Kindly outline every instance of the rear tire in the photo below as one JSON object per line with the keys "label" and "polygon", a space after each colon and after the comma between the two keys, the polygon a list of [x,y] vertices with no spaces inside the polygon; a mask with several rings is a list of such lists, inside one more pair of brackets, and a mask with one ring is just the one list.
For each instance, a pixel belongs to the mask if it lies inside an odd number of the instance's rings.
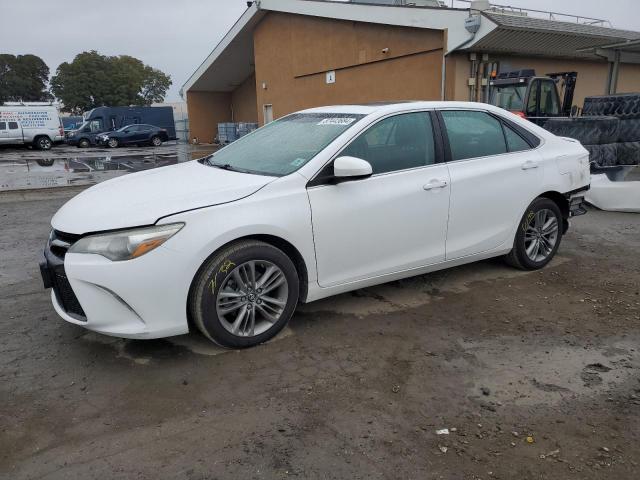
{"label": "rear tire", "polygon": [[162,139],[158,136],[153,136],[150,141],[152,146],[157,147],[161,146],[162,144]]}
{"label": "rear tire", "polygon": [[188,308],[194,322],[204,335],[219,345],[231,348],[244,348],[254,346],[271,339],[284,328],[293,314],[298,303],[299,289],[299,279],[294,263],[284,252],[269,244],[254,240],[238,241],[221,250],[204,263],[194,280],[189,297]]}
{"label": "rear tire", "polygon": [[553,201],[547,198],[539,197],[533,201],[526,210],[518,227],[512,251],[505,256],[505,261],[513,267],[524,270],[535,270],[543,268],[553,259],[560,245],[563,231],[563,217],[558,205]]}

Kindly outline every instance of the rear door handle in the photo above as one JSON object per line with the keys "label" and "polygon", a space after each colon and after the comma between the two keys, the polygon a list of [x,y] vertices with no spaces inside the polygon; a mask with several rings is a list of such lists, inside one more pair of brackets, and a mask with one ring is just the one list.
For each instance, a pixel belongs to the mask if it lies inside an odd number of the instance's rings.
{"label": "rear door handle", "polygon": [[445,188],[448,184],[446,181],[434,179],[428,183],[423,186],[423,189],[427,191],[436,189]]}
{"label": "rear door handle", "polygon": [[529,160],[525,162],[521,165],[522,170],[526,170],[538,168],[538,163],[534,161]]}

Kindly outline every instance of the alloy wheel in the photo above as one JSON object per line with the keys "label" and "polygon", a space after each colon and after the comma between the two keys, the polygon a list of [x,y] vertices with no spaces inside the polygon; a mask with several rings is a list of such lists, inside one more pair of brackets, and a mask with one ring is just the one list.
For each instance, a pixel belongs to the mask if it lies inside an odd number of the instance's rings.
{"label": "alloy wheel", "polygon": [[553,252],[558,240],[559,230],[559,222],[554,212],[548,209],[542,209],[537,211],[529,222],[526,229],[524,242],[526,254],[529,259],[535,262],[541,262],[547,259]]}
{"label": "alloy wheel", "polygon": [[286,306],[289,294],[287,281],[284,273],[279,267],[269,261],[261,260],[251,260],[234,267],[223,281],[216,298],[216,309],[220,322],[227,331],[236,336],[250,337],[259,335],[267,330],[278,321]]}

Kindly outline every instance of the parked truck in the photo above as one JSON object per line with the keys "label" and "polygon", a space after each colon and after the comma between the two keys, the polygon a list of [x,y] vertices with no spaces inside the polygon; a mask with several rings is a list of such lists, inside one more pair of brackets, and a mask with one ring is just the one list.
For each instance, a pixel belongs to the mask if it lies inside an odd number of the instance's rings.
{"label": "parked truck", "polygon": [[83,148],[97,144],[98,134],[117,130],[128,125],[143,124],[153,125],[167,131],[169,140],[176,140],[176,132],[172,107],[98,107],[83,114],[84,121],[80,127],[67,135],[67,143]]}
{"label": "parked truck", "polygon": [[53,144],[64,141],[64,129],[56,107],[50,104],[30,104],[16,103],[0,105],[0,145],[26,145],[43,150],[49,150]]}

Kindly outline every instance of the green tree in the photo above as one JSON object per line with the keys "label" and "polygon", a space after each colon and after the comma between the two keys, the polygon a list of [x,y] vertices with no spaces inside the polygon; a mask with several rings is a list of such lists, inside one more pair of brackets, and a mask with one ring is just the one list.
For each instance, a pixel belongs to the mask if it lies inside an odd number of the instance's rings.
{"label": "green tree", "polygon": [[61,63],[51,81],[51,91],[62,102],[64,111],[80,113],[99,106],[147,105],[163,101],[171,82],[170,77],[159,70],[146,65],[140,60],[130,56],[104,56],[95,51],[79,53],[71,63]]}
{"label": "green tree", "polygon": [[35,55],[28,54],[15,56],[10,54],[0,54],[0,103],[8,101],[50,101],[52,97],[47,88],[49,76],[49,68],[41,58]]}

